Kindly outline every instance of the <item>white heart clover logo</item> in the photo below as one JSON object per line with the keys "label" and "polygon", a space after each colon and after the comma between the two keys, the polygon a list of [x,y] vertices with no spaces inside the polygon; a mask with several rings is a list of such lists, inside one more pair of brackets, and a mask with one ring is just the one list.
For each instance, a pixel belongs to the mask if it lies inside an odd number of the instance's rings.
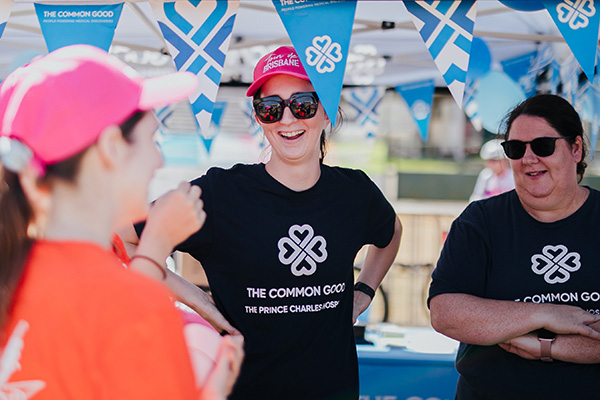
{"label": "white heart clover logo", "polygon": [[282,237],[278,242],[278,246],[279,252],[278,257],[280,262],[285,265],[291,265],[290,270],[294,276],[311,275],[317,270],[317,263],[321,263],[327,259],[326,240],[321,236],[314,236],[314,230],[309,224],[303,225],[292,225],[288,231],[289,237]]}
{"label": "white heart clover logo", "polygon": [[589,25],[589,18],[594,16],[596,12],[593,0],[576,0],[578,1],[565,0],[556,6],[559,21],[563,23],[568,23],[570,28],[574,30],[585,28]]}
{"label": "white heart clover logo", "polygon": [[563,283],[568,281],[570,277],[570,273],[578,270],[581,266],[580,257],[579,253],[573,252],[569,252],[566,246],[562,245],[553,246],[548,245],[542,249],[542,254],[536,254],[531,257],[531,268],[534,273],[538,275],[543,275],[546,282],[550,284]]}
{"label": "white heart clover logo", "polygon": [[342,53],[341,44],[332,41],[333,40],[327,35],[322,36],[315,36],[312,41],[312,46],[309,46],[305,51],[308,65],[312,66],[321,74],[334,71],[337,63],[341,61],[343,57]]}

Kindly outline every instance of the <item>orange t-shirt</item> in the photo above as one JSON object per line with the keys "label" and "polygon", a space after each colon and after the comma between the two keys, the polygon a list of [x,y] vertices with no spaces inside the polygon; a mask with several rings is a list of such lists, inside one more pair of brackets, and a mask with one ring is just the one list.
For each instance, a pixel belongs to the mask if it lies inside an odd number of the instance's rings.
{"label": "orange t-shirt", "polygon": [[124,269],[112,252],[91,243],[39,241],[34,245],[27,263],[23,280],[17,291],[7,330],[8,341],[0,358],[0,393],[19,392],[25,393],[25,398],[58,400],[62,399],[85,400],[98,399],[122,400],[129,399],[193,399],[197,397],[190,361],[182,333],[182,319],[163,285],[141,275]]}

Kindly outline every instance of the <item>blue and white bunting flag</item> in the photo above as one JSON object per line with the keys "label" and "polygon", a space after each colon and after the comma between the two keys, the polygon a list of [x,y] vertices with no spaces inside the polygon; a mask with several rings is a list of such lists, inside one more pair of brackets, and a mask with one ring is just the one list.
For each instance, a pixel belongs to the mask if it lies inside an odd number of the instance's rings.
{"label": "blue and white bunting flag", "polygon": [[11,12],[13,1],[11,0],[5,0],[0,3],[0,38],[1,38],[5,28]]}
{"label": "blue and white bunting flag", "polygon": [[593,81],[597,51],[600,21],[600,13],[597,7],[599,2],[595,0],[566,0],[562,1],[552,0],[541,0],[548,11],[589,81]]}
{"label": "blue and white bunting flag", "polygon": [[112,42],[124,3],[103,5],[68,5],[42,4],[34,3],[35,9],[46,44],[49,52],[64,46],[75,44],[86,44],[93,45],[102,49],[108,51]]}
{"label": "blue and white bunting flag", "polygon": [[379,86],[369,86],[367,87],[360,87],[344,89],[342,91],[342,96],[350,107],[351,118],[361,126],[371,125],[372,126],[379,126],[379,120],[378,107],[385,94],[385,87]]}
{"label": "blue and white bunting flag", "polygon": [[242,112],[248,119],[249,123],[248,128],[251,135],[254,136],[258,135],[262,129],[254,117],[253,100],[251,99],[247,99],[241,103]]}
{"label": "blue and white bunting flag", "polygon": [[407,104],[411,115],[419,128],[420,136],[423,142],[427,142],[433,99],[434,89],[435,89],[433,80],[429,80],[425,81],[408,84],[396,86],[396,91],[403,97]]}
{"label": "blue and white bunting flag", "polygon": [[163,3],[157,2],[150,2],[159,26],[168,46],[169,51],[173,58],[178,71],[190,71],[198,77],[199,83],[198,89],[190,97],[190,102],[202,136],[206,139],[210,139],[210,132],[211,121],[224,64],[239,3],[238,0],[190,0]]}
{"label": "blue and white bunting flag", "polygon": [[273,0],[274,5],[280,17],[292,43],[331,122],[335,126],[345,70],[348,51],[356,7],[356,0],[340,1],[333,0],[294,2],[287,0]]}
{"label": "blue and white bunting flag", "polygon": [[209,133],[201,135],[201,139],[208,153],[209,153],[212,146],[213,141],[218,134],[220,130],[222,118],[224,113],[227,106],[227,102],[222,101],[218,101],[214,103],[213,111],[211,117],[211,121]]}
{"label": "blue and white bunting flag", "polygon": [[483,128],[482,122],[478,110],[478,104],[475,98],[477,88],[478,84],[478,81],[469,80],[466,85],[464,93],[463,102],[463,109],[465,113],[472,125],[476,131],[481,132]]}
{"label": "blue and white bunting flag", "polygon": [[500,62],[505,73],[522,87],[526,97],[530,97],[536,93],[536,85],[537,71],[533,70],[532,66],[537,56],[538,51],[534,51],[502,61]]}
{"label": "blue and white bunting flag", "polygon": [[475,0],[463,0],[459,1],[403,1],[425,44],[432,56],[458,106],[462,107],[467,72],[469,64],[470,51],[473,38],[473,29],[476,16],[476,5]]}

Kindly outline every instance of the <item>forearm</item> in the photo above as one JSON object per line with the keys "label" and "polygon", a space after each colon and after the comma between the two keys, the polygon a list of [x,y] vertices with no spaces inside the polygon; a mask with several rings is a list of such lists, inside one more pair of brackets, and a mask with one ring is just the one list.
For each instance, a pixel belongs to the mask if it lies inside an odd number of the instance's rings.
{"label": "forearm", "polygon": [[591,364],[600,363],[600,341],[579,335],[558,335],[552,346],[552,356],[554,359],[568,362],[586,364]]}
{"label": "forearm", "polygon": [[176,296],[177,300],[191,308],[199,314],[203,315],[203,305],[207,303],[213,304],[211,296],[195,285],[184,278],[170,271],[167,274],[166,284]]}
{"label": "forearm", "polygon": [[534,304],[484,299],[469,294],[443,294],[433,297],[430,302],[431,322],[434,329],[445,335],[465,343],[483,345],[491,345],[507,341],[512,338],[520,336],[542,327],[533,309]]}
{"label": "forearm", "polygon": [[[600,363],[600,340],[598,340],[579,335],[558,335],[552,346],[552,357],[559,360],[575,363],[590,364]],[[600,321],[589,325],[596,330],[600,332]]]}
{"label": "forearm", "polygon": [[394,261],[397,254],[402,233],[402,227],[397,217],[395,223],[393,236],[389,244],[383,248],[378,248],[374,246],[370,246],[367,251],[366,257],[362,268],[357,280],[369,285],[371,288],[376,289],[381,283]]}

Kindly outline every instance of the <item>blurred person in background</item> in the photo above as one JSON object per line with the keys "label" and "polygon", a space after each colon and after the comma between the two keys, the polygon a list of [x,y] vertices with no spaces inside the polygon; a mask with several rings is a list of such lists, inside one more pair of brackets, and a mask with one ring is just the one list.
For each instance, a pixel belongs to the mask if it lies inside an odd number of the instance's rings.
{"label": "blurred person in background", "polygon": [[514,189],[514,181],[509,162],[505,155],[501,144],[502,140],[498,139],[492,139],[484,144],[480,151],[480,158],[485,161],[485,168],[479,174],[473,192],[470,197],[469,202],[484,199]]}

